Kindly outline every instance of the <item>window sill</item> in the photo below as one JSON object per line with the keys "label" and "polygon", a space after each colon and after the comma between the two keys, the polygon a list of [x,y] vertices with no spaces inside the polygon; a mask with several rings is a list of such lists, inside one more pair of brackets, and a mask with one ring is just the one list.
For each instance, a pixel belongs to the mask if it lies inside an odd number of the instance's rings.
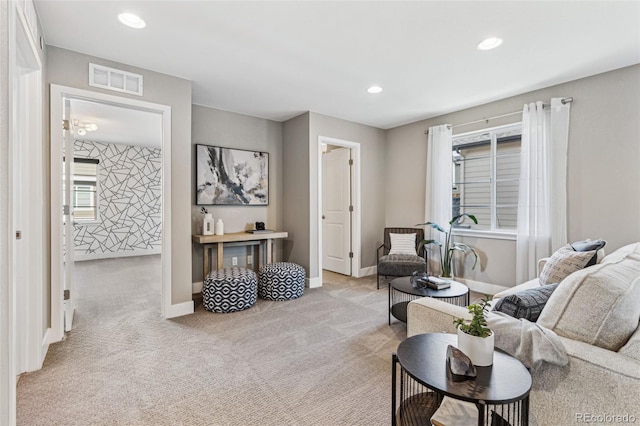
{"label": "window sill", "polygon": [[101,224],[101,221],[97,220],[88,220],[84,221],[74,221],[73,224],[75,226],[95,226]]}
{"label": "window sill", "polygon": [[515,241],[517,238],[517,233],[514,231],[495,231],[483,230],[461,229],[455,229],[451,232],[454,236],[469,237],[484,238],[488,239],[509,240]]}

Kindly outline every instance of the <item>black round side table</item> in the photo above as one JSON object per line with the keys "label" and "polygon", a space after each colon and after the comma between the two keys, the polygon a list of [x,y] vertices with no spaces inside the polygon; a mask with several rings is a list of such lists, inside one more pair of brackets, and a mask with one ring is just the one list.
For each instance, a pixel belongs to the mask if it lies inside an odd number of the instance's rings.
{"label": "black round side table", "polygon": [[[455,335],[442,333],[430,333],[413,336],[401,342],[392,358],[393,369],[392,374],[393,385],[392,392],[392,424],[411,425],[430,424],[429,420],[438,408],[445,396],[458,400],[474,403],[478,411],[477,425],[507,424],[514,426],[529,426],[529,394],[532,382],[530,373],[520,361],[498,349],[494,353],[494,361],[492,366],[476,368],[478,376],[474,379],[455,381],[446,362],[447,345],[456,346],[457,340]],[[397,392],[398,380],[396,368],[400,365],[400,383],[399,396]]]}
{"label": "black round side table", "polygon": [[391,324],[391,316],[403,322],[407,323],[407,307],[410,301],[423,297],[429,297],[436,298],[455,305],[462,306],[467,306],[469,302],[469,288],[463,284],[455,281],[450,281],[451,286],[445,289],[437,290],[429,288],[414,288],[410,281],[411,277],[402,277],[392,280],[389,284],[389,304],[388,323]]}

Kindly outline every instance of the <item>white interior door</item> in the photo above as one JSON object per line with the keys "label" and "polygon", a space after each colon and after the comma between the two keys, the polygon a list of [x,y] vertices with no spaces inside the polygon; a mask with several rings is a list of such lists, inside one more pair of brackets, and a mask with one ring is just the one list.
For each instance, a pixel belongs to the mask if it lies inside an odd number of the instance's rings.
{"label": "white interior door", "polygon": [[74,249],[73,228],[74,218],[73,197],[74,193],[73,188],[73,173],[74,141],[71,116],[71,104],[69,99],[64,99],[64,106],[63,147],[64,156],[62,164],[63,170],[63,236],[63,261],[64,265],[63,269],[64,295],[64,331],[70,331],[72,327],[74,313],[76,308],[73,287]]}
{"label": "white interior door", "polygon": [[337,148],[322,155],[322,218],[323,268],[335,272],[346,275],[351,275],[351,195],[350,148]]}

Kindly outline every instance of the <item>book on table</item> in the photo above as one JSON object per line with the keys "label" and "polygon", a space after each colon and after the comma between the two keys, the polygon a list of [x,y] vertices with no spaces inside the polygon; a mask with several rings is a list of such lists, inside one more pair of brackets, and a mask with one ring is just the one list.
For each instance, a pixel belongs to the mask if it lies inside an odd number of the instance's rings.
{"label": "book on table", "polygon": [[432,276],[429,276],[428,280],[426,283],[427,287],[428,287],[432,289],[439,290],[449,288],[451,287],[450,280],[440,278]]}
{"label": "book on table", "polygon": [[275,231],[268,229],[261,230],[257,230],[253,229],[255,230],[248,230],[245,232],[255,234],[261,234],[272,233]]}

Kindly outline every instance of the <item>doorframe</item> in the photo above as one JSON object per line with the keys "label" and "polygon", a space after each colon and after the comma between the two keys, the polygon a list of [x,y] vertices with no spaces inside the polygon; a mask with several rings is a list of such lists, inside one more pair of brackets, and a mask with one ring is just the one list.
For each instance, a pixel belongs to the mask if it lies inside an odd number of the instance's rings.
{"label": "doorframe", "polygon": [[67,98],[107,104],[115,106],[157,113],[162,115],[162,213],[162,265],[161,314],[164,319],[171,314],[171,294],[172,290],[171,273],[171,112],[170,106],[59,85],[51,84],[50,109],[51,173],[51,324],[50,343],[60,341],[64,336],[64,285],[62,271],[63,252],[62,235],[60,224],[62,220],[62,200],[58,195],[62,193],[62,176],[59,161],[62,156],[62,131],[55,123],[61,123],[63,116],[63,99]]}
{"label": "doorframe", "polygon": [[352,249],[353,255],[351,269],[351,276],[356,278],[361,276],[360,266],[361,238],[361,150],[360,143],[324,136],[318,136],[317,146],[318,158],[316,183],[317,181],[318,213],[316,217],[318,233],[318,272],[319,286],[322,286],[323,278],[322,260],[323,254],[323,233],[321,216],[322,208],[322,144],[339,146],[351,149],[353,164],[351,184],[351,193],[354,209],[352,216],[351,239]]}

